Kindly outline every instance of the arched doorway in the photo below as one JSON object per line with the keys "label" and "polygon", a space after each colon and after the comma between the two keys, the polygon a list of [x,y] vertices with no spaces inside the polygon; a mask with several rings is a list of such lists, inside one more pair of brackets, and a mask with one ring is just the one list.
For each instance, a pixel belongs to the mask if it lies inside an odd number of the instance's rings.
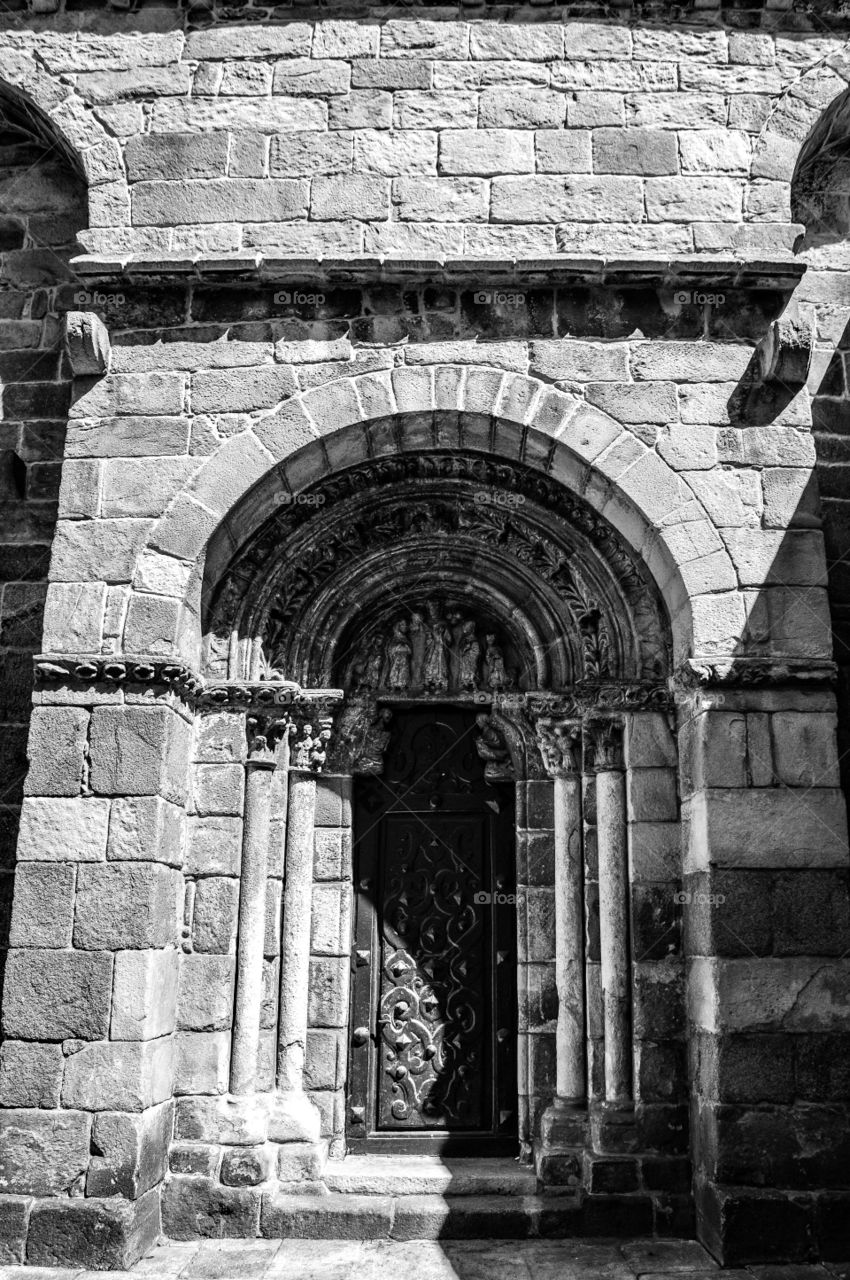
{"label": "arched doorway", "polygon": [[[212,680],[289,681],[338,699],[328,725],[324,774],[348,798],[350,854],[342,916],[352,921],[344,1023],[346,1070],[334,1109],[331,1151],[392,1149],[393,1145],[520,1152],[551,1181],[576,1185],[586,1143],[610,1154],[662,1147],[655,1092],[635,1110],[633,910],[653,912],[643,864],[632,874],[629,822],[640,840],[654,816],[676,827],[675,757],[667,724],[670,633],[659,594],[643,565],[604,520],[557,482],[519,463],[470,452],[434,449],[364,462],[306,487],[294,499],[282,489],[277,511],[241,548],[208,592],[206,662]],[[674,868],[670,870],[664,914],[676,943],[657,954],[679,966]],[[678,1109],[676,1152],[683,1138],[684,1055],[671,1053],[681,1077],[667,1091]],[[483,925],[473,897],[499,891],[500,878],[509,897]],[[642,1033],[656,1043],[683,1034],[681,1015]],[[465,981],[446,977],[464,946],[464,921],[469,926]],[[466,1013],[446,1019],[452,1001],[481,1011],[472,1035]],[[636,798],[651,780],[664,795],[654,808]],[[429,1007],[413,1035],[404,1022],[423,999]],[[460,1098],[452,1066],[475,1088]],[[626,809],[626,756],[631,769],[631,812]],[[459,875],[471,856],[475,865],[464,886]],[[444,858],[428,862],[431,839]],[[417,946],[405,949],[402,922]],[[681,999],[681,974],[669,998]],[[473,994],[463,985],[476,972]]]}

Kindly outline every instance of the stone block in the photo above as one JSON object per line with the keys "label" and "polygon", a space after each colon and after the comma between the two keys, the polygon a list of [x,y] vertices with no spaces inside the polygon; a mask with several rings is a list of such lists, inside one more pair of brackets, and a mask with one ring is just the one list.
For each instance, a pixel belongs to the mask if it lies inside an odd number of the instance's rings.
{"label": "stone block", "polygon": [[212,711],[204,714],[196,720],[193,759],[200,763],[223,764],[241,764],[245,760],[247,748],[244,718],[242,714],[225,711]]}
{"label": "stone block", "polygon": [[239,900],[239,881],[233,878],[211,877],[198,879],[196,888],[192,927],[192,944],[195,952],[229,953],[235,946]]}
{"label": "stone block", "polygon": [[149,1040],[169,1034],[174,1030],[176,1011],[179,955],[176,950],[154,950],[144,951],[127,950],[116,953],[112,1002],[111,1037],[115,1040]]}
{"label": "stone block", "polygon": [[487,221],[489,196],[486,182],[479,178],[442,178],[420,177],[416,178],[396,178],[392,185],[392,196],[397,215],[402,221],[444,222],[464,222]]}
{"label": "stone block", "polygon": [[83,864],[78,873],[74,945],[83,950],[106,950],[158,948],[174,943],[179,935],[179,914],[182,902],[183,879],[177,870],[155,863],[112,863],[104,865]]}
{"label": "stone block", "polygon": [[[111,804],[106,856],[109,861],[126,861],[159,862],[176,867],[182,867],[185,835],[185,814],[182,807],[172,804],[158,796],[115,797]],[[87,803],[109,803],[91,800]]]}
{"label": "stone block", "polygon": [[180,223],[279,222],[304,217],[307,211],[308,184],[302,180],[269,178],[257,179],[229,177],[202,181],[189,180],[176,182],[145,181],[135,184],[131,192],[133,224],[139,226],[169,226]]}
{"label": "stone block", "polygon": [[350,962],[346,957],[334,958],[311,958],[308,1009],[308,1020],[310,1027],[341,1027],[345,1025],[348,1017],[349,972]]}
{"label": "stone block", "polygon": [[189,725],[168,707],[100,706],[93,710],[90,735],[91,785],[100,794],[125,796],[158,795],[180,804],[185,796],[185,774],[189,748]]}
{"label": "stone block", "polygon": [[221,1031],[230,1027],[232,1016],[232,990],[236,964],[232,957],[208,954],[200,955],[185,955],[181,957],[178,994],[177,1025],[180,1030],[199,1031]]}
{"label": "stone block", "polygon": [[789,788],[767,788],[731,789],[716,788],[696,794],[687,804],[689,832],[685,858],[686,871],[695,871],[712,867],[776,868],[846,866],[846,813],[840,791],[833,789],[800,790],[799,794]]}
{"label": "stone block", "polygon": [[106,1036],[108,1032],[113,961],[110,955],[68,951],[39,952],[28,950],[9,952],[5,974],[4,1002],[2,1013],[4,1034],[9,1037],[30,1040],[98,1039]]}
{"label": "stone block", "polygon": [[393,1210],[393,1200],[387,1196],[360,1196],[348,1194],[332,1196],[296,1195],[283,1191],[267,1194],[262,1203],[261,1234],[269,1239],[381,1239],[389,1236]]}
{"label": "stone block", "polygon": [[628,349],[624,344],[602,343],[597,344],[571,340],[538,340],[529,344],[529,372],[554,381],[578,382],[611,380],[622,381],[627,377]]}
{"label": "stone block", "polygon": [[243,369],[220,369],[204,370],[194,374],[192,381],[192,398],[193,410],[197,413],[222,413],[245,412],[273,407],[296,392],[295,378],[287,367],[264,366],[252,369],[247,378]]}
{"label": "stone block", "polygon": [[351,882],[314,884],[313,894],[311,930],[311,952],[318,955],[338,956],[346,954],[350,948],[351,924]]}
{"label": "stone block", "polygon": [[[110,374],[96,381],[91,379],[84,381],[71,409],[70,416],[76,419],[100,419],[126,415],[149,414],[157,416],[180,414],[183,408],[185,377],[184,373],[168,371],[143,374]],[[83,576],[78,581],[86,581]]]}
{"label": "stone block", "polygon": [[177,1137],[185,1140],[214,1142],[243,1147],[251,1147],[263,1144],[266,1140],[269,1123],[268,1099],[255,1096],[240,1096],[183,1098],[178,1101],[175,1131]]}
{"label": "stone block", "polygon": [[278,1150],[277,1173],[280,1183],[314,1182],[320,1179],[325,1165],[326,1153],[323,1144],[294,1142],[282,1144]]}
{"label": "stone block", "polygon": [[29,1225],[29,1219],[33,1201],[31,1197],[21,1197],[4,1194],[0,1200],[0,1265],[19,1265],[24,1263],[26,1238]]}
{"label": "stone block", "polygon": [[45,604],[42,643],[43,652],[60,653],[96,652],[100,651],[106,592],[106,584],[97,583],[53,583],[49,586]]}
{"label": "stone block", "polygon": [[334,1090],[342,1086],[345,1067],[345,1049],[342,1033],[328,1030],[312,1030],[308,1033],[307,1040],[304,1079],[305,1088],[312,1090]]}
{"label": "stone block", "polygon": [[169,1038],[150,1041],[92,1043],[78,1049],[66,1061],[62,1090],[62,1107],[78,1107],[89,1110],[141,1112],[171,1098],[173,1090],[173,1044]]}
{"label": "stone block", "polygon": [[850,968],[846,961],[805,958],[748,958],[697,959],[693,960],[689,988],[690,1017],[698,1025],[711,1032],[824,1032],[835,1030],[841,1015],[836,1013],[850,1000]]}
{"label": "stone block", "polygon": [[220,1180],[224,1185],[242,1187],[255,1186],[266,1181],[273,1176],[276,1148],[272,1143],[266,1143],[260,1146],[231,1148],[224,1151],[220,1171]]}
{"label": "stone block", "polygon": [[192,1176],[173,1175],[168,1181],[163,1195],[162,1208],[163,1230],[171,1240],[194,1240],[198,1238],[251,1238],[259,1233],[260,1193],[249,1188],[224,1187],[207,1178]]}
{"label": "stone block", "polygon": [[773,755],[777,774],[781,782],[791,787],[834,787],[838,785],[838,759],[836,741],[836,716],[826,713],[775,712],[771,717],[771,732],[773,743]]}
{"label": "stone block", "polygon": [[632,768],[627,771],[627,807],[629,820],[637,822],[674,822],[678,815],[678,807],[675,770],[668,768]]}
{"label": "stone block", "polygon": [[151,179],[175,181],[182,179],[223,177],[226,168],[228,139],[226,134],[162,133],[135,136],[129,139],[124,150],[128,179],[131,183]]}
{"label": "stone block", "polygon": [[169,1169],[172,1174],[196,1175],[212,1179],[216,1174],[222,1150],[215,1144],[197,1143],[181,1143],[171,1142],[169,1150]]}
{"label": "stone block", "polygon": [[31,714],[28,744],[29,769],[24,785],[24,793],[28,796],[78,796],[81,789],[89,714],[83,707],[35,707]]}
{"label": "stone block", "polygon": [[211,816],[190,818],[187,826],[186,873],[190,875],[217,875],[238,876],[241,862],[242,823],[237,817]]}
{"label": "stone block", "polygon": [[61,1045],[52,1043],[39,1043],[6,1039],[0,1048],[0,1106],[49,1109],[58,1107],[64,1063]]}
{"label": "stone block", "polygon": [[163,1180],[167,1169],[168,1150],[173,1124],[173,1102],[167,1101],[142,1113],[102,1112],[94,1116],[92,1132],[93,1155],[86,1179],[86,1196],[105,1196],[118,1195],[135,1200]]}
{"label": "stone block", "polygon": [[310,211],[310,216],[315,219],[324,220],[355,219],[359,221],[386,220],[389,216],[389,187],[387,181],[376,177],[321,177],[313,178]]}
{"label": "stone block", "polygon": [[6,1193],[42,1196],[78,1191],[89,1162],[91,1116],[81,1111],[46,1111],[13,1109],[0,1112],[0,1184]]}
{"label": "stone block", "polygon": [[241,815],[244,797],[244,768],[239,765],[218,764],[216,765],[196,765],[193,771],[193,800],[195,813],[204,817],[214,815]]}
{"label": "stone block", "polygon": [[180,1032],[175,1038],[175,1094],[185,1095],[224,1094],[228,1087],[230,1058],[230,1034],[224,1031],[214,1032]]}
{"label": "stone block", "polygon": [[448,130],[440,135],[440,172],[446,174],[487,176],[511,173],[531,173],[534,169],[534,139],[527,131],[520,133],[505,129]]}
{"label": "stone block", "polygon": [[15,872],[14,893],[9,943],[12,947],[55,948],[70,946],[74,912],[74,889],[76,873],[74,866],[65,864],[44,865],[21,863]]}
{"label": "stone block", "polygon": [[742,181],[725,177],[648,177],[646,181],[646,208],[649,221],[741,221],[743,187]]}
{"label": "stone block", "polygon": [[669,175],[677,173],[679,160],[676,134],[671,131],[644,129],[631,127],[626,129],[602,128],[593,130],[593,170],[598,173]]}
{"label": "stone block", "polygon": [[27,1263],[32,1266],[84,1266],[100,1270],[129,1268],[157,1242],[161,1229],[159,1194],[153,1189],[138,1200],[131,1202],[119,1197],[45,1200],[33,1207],[27,1243]]}

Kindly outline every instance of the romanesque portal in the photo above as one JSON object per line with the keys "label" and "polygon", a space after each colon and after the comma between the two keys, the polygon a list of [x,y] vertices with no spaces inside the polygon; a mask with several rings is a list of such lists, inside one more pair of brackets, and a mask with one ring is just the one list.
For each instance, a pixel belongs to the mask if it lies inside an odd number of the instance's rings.
{"label": "romanesque portal", "polygon": [[697,1236],[724,1265],[850,1258],[850,888],[846,812],[850,731],[850,572],[846,142],[850,124],[847,13],[830,3],[654,4],[594,13],[584,5],[350,8],[140,0],[31,0],[0,24],[0,490],[0,878],[6,891],[0,1068],[0,1262],[127,1267],[160,1237]]}

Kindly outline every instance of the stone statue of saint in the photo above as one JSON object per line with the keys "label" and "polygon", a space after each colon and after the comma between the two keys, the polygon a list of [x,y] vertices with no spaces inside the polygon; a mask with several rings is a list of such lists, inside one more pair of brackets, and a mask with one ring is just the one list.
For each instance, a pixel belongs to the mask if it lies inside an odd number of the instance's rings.
{"label": "stone statue of saint", "polygon": [[489,688],[493,690],[500,690],[508,687],[509,681],[505,666],[502,650],[496,643],[496,637],[494,633],[487,633],[485,639],[486,644],[485,653],[485,662],[487,673],[487,683]]}
{"label": "stone statue of saint", "polygon": [[396,622],[393,627],[392,635],[387,647],[388,665],[388,675],[387,682],[390,689],[401,691],[409,688],[411,679],[411,646],[407,636],[408,623],[403,619]]}
{"label": "stone statue of saint", "polygon": [[380,774],[384,766],[384,755],[391,736],[389,725],[392,718],[392,711],[388,708],[381,708],[367,727],[358,762],[358,771],[363,773]]}
{"label": "stone statue of saint", "polygon": [[459,642],[458,687],[464,691],[472,690],[478,687],[479,665],[481,647],[476,635],[476,623],[472,620],[467,620],[462,624]]}
{"label": "stone statue of saint", "polygon": [[424,661],[423,682],[426,688],[431,691],[445,691],[448,687],[449,665],[449,649],[452,639],[451,628],[440,615],[439,604],[430,600],[427,604],[427,636]]}
{"label": "stone statue of saint", "polygon": [[380,685],[385,656],[384,642],[380,634],[375,634],[369,641],[363,655],[358,664],[359,668],[357,687],[364,689],[377,689]]}

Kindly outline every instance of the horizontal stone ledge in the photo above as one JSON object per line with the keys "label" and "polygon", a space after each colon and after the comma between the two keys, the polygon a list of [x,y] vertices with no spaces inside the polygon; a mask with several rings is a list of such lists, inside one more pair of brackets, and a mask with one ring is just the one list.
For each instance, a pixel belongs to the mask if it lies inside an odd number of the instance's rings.
{"label": "horizontal stone ledge", "polygon": [[375,282],[409,282],[464,283],[480,287],[483,282],[519,285],[592,284],[599,286],[651,285],[674,290],[691,287],[708,291],[737,288],[776,288],[790,293],[805,273],[807,265],[789,252],[768,256],[690,254],[671,257],[637,253],[624,257],[556,255],[544,258],[450,257],[437,258],[354,255],[333,258],[254,254],[214,256],[171,254],[84,254],[71,260],[72,269],[91,283],[114,287],[124,284],[141,285],[163,281],[252,283],[258,286],[283,283],[332,284]]}
{"label": "horizontal stone ledge", "polygon": [[692,690],[707,689],[711,687],[737,687],[799,685],[832,685],[837,680],[837,663],[827,659],[764,658],[736,656],[721,657],[713,656],[688,658],[679,668],[674,681],[681,688]]}

